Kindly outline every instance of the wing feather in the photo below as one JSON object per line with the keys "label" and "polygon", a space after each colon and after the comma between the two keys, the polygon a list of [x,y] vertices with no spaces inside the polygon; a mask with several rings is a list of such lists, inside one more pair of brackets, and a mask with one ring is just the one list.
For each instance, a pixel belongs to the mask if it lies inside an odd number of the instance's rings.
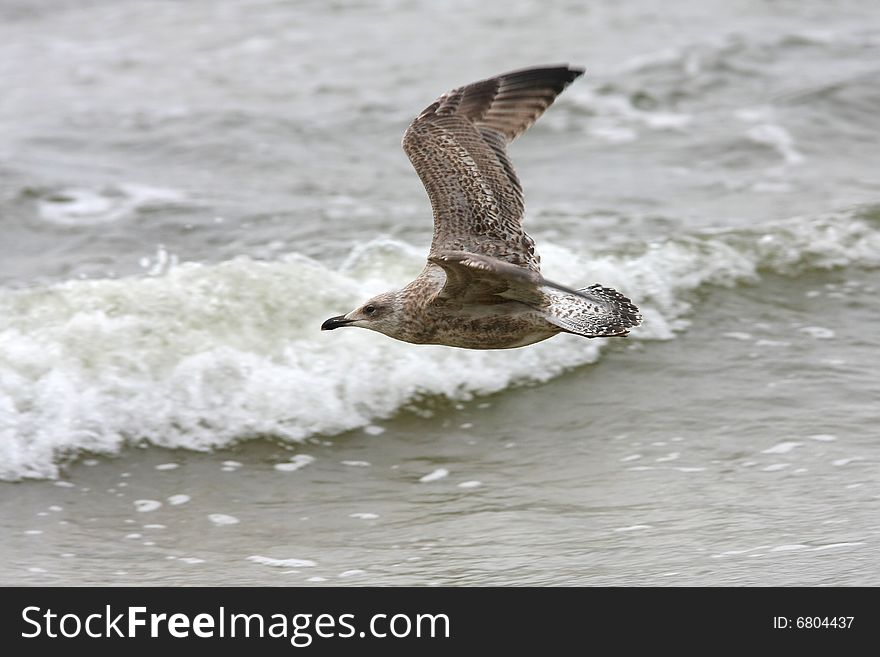
{"label": "wing feather", "polygon": [[435,255],[444,251],[459,251],[484,255],[536,272],[540,271],[540,260],[535,250],[533,240],[522,230],[523,202],[521,185],[506,151],[507,145],[531,126],[569,83],[582,74],[583,70],[564,66],[552,66],[511,72],[449,91],[425,109],[408,128],[403,139],[403,147],[425,187],[432,205],[434,217],[434,232],[430,254]]}
{"label": "wing feather", "polygon": [[555,290],[591,301],[596,301],[587,289],[579,291],[545,279],[539,272],[488,256],[458,251],[445,251],[428,257],[428,261],[442,268],[446,275],[445,284],[437,294],[436,300],[442,302],[450,301],[464,305],[499,303],[508,300],[515,300],[537,308],[547,304],[546,291]]}

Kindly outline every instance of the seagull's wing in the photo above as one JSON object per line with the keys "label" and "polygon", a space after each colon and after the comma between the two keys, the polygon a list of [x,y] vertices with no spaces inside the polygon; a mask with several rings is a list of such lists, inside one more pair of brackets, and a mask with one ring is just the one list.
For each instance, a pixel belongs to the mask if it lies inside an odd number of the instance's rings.
{"label": "seagull's wing", "polygon": [[551,104],[559,93],[584,71],[566,66],[556,66],[521,70],[501,75],[449,91],[423,111],[408,128],[403,139],[403,147],[427,190],[434,213],[434,231],[430,257],[445,251],[457,251],[483,255],[538,273],[540,267],[533,240],[522,230],[523,201],[521,186],[506,151],[507,144],[528,129]]}
{"label": "seagull's wing", "polygon": [[460,251],[444,251],[428,257],[429,262],[440,266],[446,274],[446,283],[436,296],[435,301],[455,305],[489,304],[515,300],[537,308],[546,303],[546,298],[540,288],[556,290],[572,295],[590,299],[585,293],[544,279],[539,272],[488,256]]}
{"label": "seagull's wing", "polygon": [[631,328],[640,324],[641,316],[637,307],[627,298],[615,290],[596,284],[578,291],[544,279],[538,272],[487,256],[462,252],[446,251],[429,257],[429,262],[442,268],[446,275],[445,285],[430,302],[448,306],[451,310],[473,306],[487,306],[512,300],[525,304],[542,313],[545,319],[565,331],[589,337],[626,335]]}

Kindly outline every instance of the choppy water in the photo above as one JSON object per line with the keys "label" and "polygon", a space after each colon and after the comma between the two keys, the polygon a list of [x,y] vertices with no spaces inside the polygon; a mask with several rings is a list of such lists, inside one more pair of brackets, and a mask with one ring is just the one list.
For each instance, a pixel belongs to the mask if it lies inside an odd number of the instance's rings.
{"label": "choppy water", "polygon": [[[880,389],[877,376],[880,273],[880,184],[876,167],[880,117],[880,10],[867,3],[625,3],[545,3],[313,2],[64,3],[0,1],[0,376],[0,579],[3,583],[878,584]],[[587,72],[511,150],[526,192],[528,230],[537,241],[547,277],[574,285],[610,284],[637,301],[647,321],[628,339],[604,343],[563,336],[525,349],[484,353],[398,343],[365,331],[318,332],[322,320],[409,279],[421,269],[431,230],[428,202],[398,143],[406,124],[434,97],[452,86],[521,66],[562,61],[586,66]]]}

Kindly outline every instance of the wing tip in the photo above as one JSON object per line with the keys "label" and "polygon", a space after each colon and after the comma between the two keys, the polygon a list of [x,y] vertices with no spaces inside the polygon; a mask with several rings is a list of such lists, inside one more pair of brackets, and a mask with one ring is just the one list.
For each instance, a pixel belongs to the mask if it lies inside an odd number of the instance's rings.
{"label": "wing tip", "polygon": [[488,78],[489,80],[494,79],[516,78],[525,79],[542,79],[546,80],[555,78],[567,85],[574,81],[579,77],[585,74],[586,70],[584,67],[565,63],[556,63],[554,64],[547,64],[535,65],[510,71]]}

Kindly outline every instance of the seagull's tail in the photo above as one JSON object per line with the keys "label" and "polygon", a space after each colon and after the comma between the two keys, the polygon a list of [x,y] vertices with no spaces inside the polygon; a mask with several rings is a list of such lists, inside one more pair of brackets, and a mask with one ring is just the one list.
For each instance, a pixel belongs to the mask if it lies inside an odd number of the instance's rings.
{"label": "seagull's tail", "polygon": [[627,297],[613,289],[596,284],[577,291],[577,295],[566,293],[557,289],[543,288],[550,302],[545,316],[547,320],[567,332],[588,337],[607,337],[627,335],[630,329],[640,324],[642,318],[637,307]]}

